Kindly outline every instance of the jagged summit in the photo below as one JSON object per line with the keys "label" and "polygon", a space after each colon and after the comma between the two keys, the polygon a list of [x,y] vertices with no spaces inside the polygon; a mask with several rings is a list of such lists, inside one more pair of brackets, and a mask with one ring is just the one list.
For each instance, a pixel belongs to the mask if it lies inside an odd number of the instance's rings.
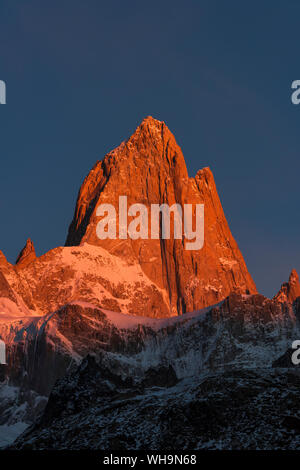
{"label": "jagged summit", "polygon": [[153,125],[158,127],[162,125],[163,123],[165,126],[165,122],[152,117],[153,116],[149,115],[148,116],[144,118],[139,127],[146,124],[151,125]]}
{"label": "jagged summit", "polygon": [[[164,122],[153,118],[152,116],[149,116],[144,119],[131,136],[125,143],[127,150],[136,156],[149,159],[149,157],[154,155],[157,151],[160,159],[164,160],[169,155],[164,151],[166,147],[170,147],[170,151],[178,155],[182,161],[181,164],[185,169],[186,176],[188,177],[182,152],[173,134]],[[117,156],[120,152],[123,157],[123,152],[122,145],[114,151]],[[160,163],[156,157],[156,164]]]}
{"label": "jagged summit", "polygon": [[296,270],[294,268],[291,272],[290,276],[289,277],[289,283],[292,284],[297,284],[299,281],[299,276]]}
{"label": "jagged summit", "polygon": [[299,276],[296,270],[294,269],[293,269],[290,274],[288,282],[282,284],[281,288],[277,294],[275,295],[274,299],[280,302],[286,302],[293,303],[299,296],[300,298],[300,287]]}
{"label": "jagged summit", "polygon": [[[119,257],[127,263],[135,263],[140,265],[146,276],[164,292],[166,306],[174,314],[201,308],[224,299],[230,292],[255,293],[256,288],[237,245],[230,232],[217,191],[213,175],[210,169],[206,167],[198,172],[195,178],[189,178],[185,161],[181,149],[172,133],[164,122],[148,116],[142,122],[129,139],[104,157],[104,159],[96,164],[84,181],[79,192],[74,217],[69,229],[66,246],[82,245],[86,243],[104,248],[112,254]],[[181,240],[175,240],[172,233],[170,240],[130,240],[99,240],[96,234],[96,227],[99,220],[96,214],[97,207],[104,202],[114,205],[118,216],[119,195],[128,197],[128,205],[141,202],[149,208],[154,204],[204,204],[205,208],[205,240],[203,249],[199,251],[186,251]]]}
{"label": "jagged summit", "polygon": [[167,130],[168,129],[164,121],[161,121],[152,117],[153,116],[146,116],[138,126],[133,134],[144,132],[146,129],[150,129],[158,131],[161,131],[164,126]]}
{"label": "jagged summit", "polygon": [[23,267],[27,265],[36,259],[36,254],[33,242],[30,238],[28,238],[24,247],[21,251],[17,258],[16,263],[17,267]]}

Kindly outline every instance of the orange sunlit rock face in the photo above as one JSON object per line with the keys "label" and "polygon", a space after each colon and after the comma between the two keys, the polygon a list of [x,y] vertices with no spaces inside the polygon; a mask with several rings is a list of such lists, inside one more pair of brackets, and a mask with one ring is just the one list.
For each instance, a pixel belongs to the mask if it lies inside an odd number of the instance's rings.
{"label": "orange sunlit rock face", "polygon": [[[256,287],[248,271],[241,253],[231,233],[220,202],[212,172],[209,168],[200,169],[194,178],[189,178],[183,154],[174,137],[164,122],[147,116],[131,137],[97,163],[85,179],[79,193],[74,218],[71,223],[66,246],[89,244],[103,247],[110,253],[124,260],[130,264],[138,264],[150,281],[166,292],[167,305],[172,315],[201,308],[218,302],[234,291],[242,293],[256,293]],[[119,195],[128,197],[128,204],[142,203],[150,209],[151,204],[196,204],[205,204],[205,240],[203,249],[196,251],[186,251],[181,240],[175,240],[172,231],[170,240],[133,240],[129,238],[125,240],[99,240],[96,234],[96,227],[100,217],[95,216],[99,204],[108,203],[114,205],[118,212]]]}
{"label": "orange sunlit rock face", "polygon": [[36,259],[36,255],[35,250],[33,243],[30,239],[28,239],[25,246],[24,247],[21,251],[16,261],[16,265],[19,267],[23,267],[29,264]]}
{"label": "orange sunlit rock face", "polygon": [[286,302],[293,303],[299,296],[300,298],[300,285],[299,278],[298,274],[296,270],[292,270],[288,282],[282,284],[281,288],[274,298],[276,300],[280,302]]}
{"label": "orange sunlit rock face", "polygon": [[[56,248],[37,258],[32,241],[28,240],[18,258],[15,266],[8,263],[4,255],[0,252],[0,270],[3,276],[3,291],[11,293],[1,300],[8,317],[31,316],[40,316],[56,310],[69,302],[79,301],[112,311],[157,318],[169,317],[215,304],[227,297],[230,293],[249,294],[256,293],[255,285],[248,271],[243,258],[228,226],[219,198],[212,173],[209,168],[200,169],[194,178],[189,178],[183,155],[172,134],[164,123],[148,117],[141,124],[130,139],[111,152],[101,161],[96,164],[84,181],[79,193],[74,219],[70,227],[66,246]],[[172,229],[170,239],[129,239],[100,240],[95,231],[100,217],[95,216],[98,205],[104,203],[112,204],[118,212],[119,196],[127,196],[128,204],[141,203],[150,208],[151,204],[198,204],[204,204],[205,214],[205,240],[202,250],[186,251],[183,240],[174,239]]]}

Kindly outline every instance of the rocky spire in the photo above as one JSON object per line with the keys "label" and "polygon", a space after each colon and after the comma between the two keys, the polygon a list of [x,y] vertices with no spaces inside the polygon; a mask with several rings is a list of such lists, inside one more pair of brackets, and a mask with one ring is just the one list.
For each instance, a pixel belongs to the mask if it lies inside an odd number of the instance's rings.
{"label": "rocky spire", "polygon": [[300,298],[300,286],[299,277],[297,271],[293,268],[289,277],[289,281],[285,283],[282,284],[281,288],[274,298],[276,300],[280,302],[286,302],[293,303],[299,296]]}
{"label": "rocky spire", "polygon": [[[88,244],[103,247],[112,254],[123,258],[127,262],[138,263],[151,281],[167,292],[170,310],[175,314],[198,309],[218,302],[234,291],[251,294],[256,292],[256,287],[248,271],[241,253],[229,229],[217,191],[213,175],[209,168],[201,169],[194,178],[189,178],[183,154],[174,136],[164,122],[148,116],[141,123],[131,137],[97,163],[83,182],[78,197],[74,217],[69,229],[66,246]],[[99,220],[96,214],[97,206],[104,202],[115,206],[118,217],[119,196],[127,195],[128,205],[141,202],[149,208],[154,204],[189,204],[205,204],[205,240],[203,249],[196,251],[185,250],[183,240],[175,240],[172,233],[170,240],[130,240],[98,240],[96,233],[96,227]]]}
{"label": "rocky spire", "polygon": [[27,239],[26,245],[24,247],[21,251],[16,261],[17,268],[18,267],[24,267],[26,266],[36,259],[36,255],[34,245],[31,239]]}

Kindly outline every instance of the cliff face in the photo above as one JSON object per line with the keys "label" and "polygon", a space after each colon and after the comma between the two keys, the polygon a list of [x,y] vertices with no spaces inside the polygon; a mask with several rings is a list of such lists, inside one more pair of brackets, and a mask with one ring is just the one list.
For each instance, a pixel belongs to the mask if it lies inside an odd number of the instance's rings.
{"label": "cliff face", "polygon": [[[216,188],[213,176],[209,168],[201,169],[194,178],[189,178],[183,154],[174,137],[164,122],[149,117],[144,120],[131,137],[97,163],[85,179],[79,193],[75,213],[66,242],[66,246],[89,244],[105,248],[109,253],[122,259],[129,264],[138,264],[146,276],[160,289],[166,292],[168,305],[171,315],[202,308],[222,300],[233,291],[252,294],[256,292],[256,287],[248,271],[241,253],[229,229]],[[174,239],[174,233],[171,229],[171,238],[154,240],[149,239],[99,240],[96,233],[96,226],[100,219],[95,215],[99,205],[105,203],[112,204],[116,209],[118,222],[119,216],[119,196],[127,196],[128,207],[135,203],[142,203],[150,210],[152,204],[181,204],[204,204],[204,247],[200,250],[190,251],[186,249],[183,240]],[[149,214],[149,228],[151,223]]]}
{"label": "cliff face", "polygon": [[98,308],[86,302],[76,302],[68,304],[55,312],[41,317],[13,319],[0,325],[0,334],[7,346],[7,374],[10,384],[35,391],[41,395],[48,395],[57,379],[61,378],[71,369],[89,354],[100,355],[105,351],[112,362],[112,366],[121,374],[142,376],[147,367],[172,366],[179,378],[196,376],[205,371],[237,366],[244,367],[271,367],[274,360],[283,354],[299,334],[298,326],[299,314],[294,311],[291,305],[270,300],[261,295],[245,296],[238,294],[231,294],[228,298],[213,307],[181,316],[163,319],[156,319],[123,314]]}

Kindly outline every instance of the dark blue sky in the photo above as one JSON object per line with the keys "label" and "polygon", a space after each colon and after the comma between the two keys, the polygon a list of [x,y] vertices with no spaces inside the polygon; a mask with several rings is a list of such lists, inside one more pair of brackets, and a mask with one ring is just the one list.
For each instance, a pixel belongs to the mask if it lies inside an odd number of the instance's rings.
{"label": "dark blue sky", "polygon": [[300,106],[291,105],[291,81],[300,78],[299,51],[299,31],[300,5],[298,0],[245,2],[228,0],[145,1],[53,0],[11,0],[0,3],[0,78],[7,82],[7,105],[0,105],[0,124],[1,174],[0,197],[1,225],[0,248],[13,262],[27,237],[31,237],[39,254],[64,243],[80,184],[94,163],[131,134],[145,116],[150,115],[165,121],[181,145],[191,177],[204,165],[212,168],[228,222],[260,291],[269,296],[274,295],[293,267],[300,270],[299,240],[300,120]]}

